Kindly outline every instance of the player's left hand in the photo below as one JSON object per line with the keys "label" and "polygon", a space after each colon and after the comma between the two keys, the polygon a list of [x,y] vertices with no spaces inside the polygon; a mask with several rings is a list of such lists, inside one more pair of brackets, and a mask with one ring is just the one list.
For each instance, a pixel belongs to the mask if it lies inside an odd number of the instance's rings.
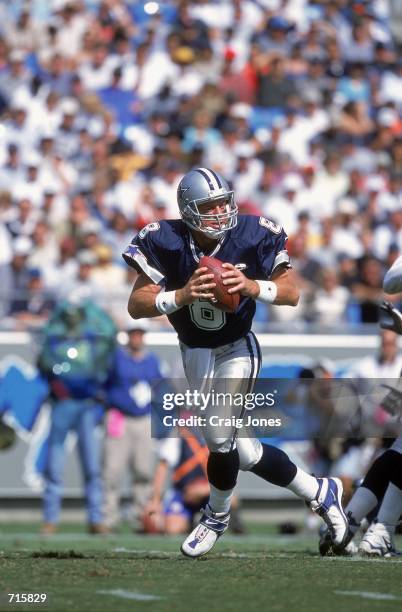
{"label": "player's left hand", "polygon": [[390,317],[392,321],[388,323],[389,322],[381,322],[381,328],[386,329],[393,331],[398,334],[402,335],[402,313],[398,309],[394,307],[388,302],[383,302],[380,308],[384,312]]}
{"label": "player's left hand", "polygon": [[258,297],[260,289],[256,281],[249,279],[238,269],[230,263],[223,263],[221,266],[229,270],[221,275],[223,284],[228,287],[228,293],[232,294],[238,292],[242,295],[254,299]]}

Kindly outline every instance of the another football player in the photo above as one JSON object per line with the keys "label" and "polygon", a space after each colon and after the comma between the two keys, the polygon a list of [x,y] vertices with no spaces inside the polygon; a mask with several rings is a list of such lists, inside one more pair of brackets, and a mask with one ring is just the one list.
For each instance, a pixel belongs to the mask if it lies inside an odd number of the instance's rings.
{"label": "another football player", "polygon": [[[260,347],[251,327],[257,300],[269,304],[297,306],[299,295],[286,247],[287,236],[282,228],[264,217],[239,215],[233,192],[222,176],[207,168],[196,168],[185,174],[178,187],[177,198],[181,219],[151,223],[141,230],[123,254],[125,261],[139,272],[129,300],[128,310],[133,318],[152,317],[165,314],[177,332],[186,376],[190,388],[215,389],[220,381],[225,381],[225,390],[235,394],[251,392],[261,365]],[[203,431],[210,452],[207,465],[207,474],[210,486],[210,496],[199,524],[183,542],[181,549],[186,556],[198,557],[207,553],[228,527],[231,500],[236,483],[239,469],[251,471],[270,482],[288,488],[309,504],[327,523],[334,542],[341,545],[347,535],[347,521],[341,505],[342,485],[338,479],[313,477],[296,466],[283,451],[254,439],[238,437],[236,428],[210,428]],[[230,293],[238,292],[241,296],[240,304],[234,313],[224,312],[213,305],[215,283],[207,268],[198,268],[202,255],[220,258],[227,271],[221,276]]]}
{"label": "another football player", "polygon": [[[358,552],[365,556],[390,557],[401,554],[396,551],[394,541],[394,534],[402,515],[402,434],[393,443],[391,447],[383,452],[373,463],[367,473],[361,485],[356,491],[345,510],[349,523],[348,534],[341,545],[335,545],[330,530],[323,531],[319,543],[319,550],[323,556],[331,554],[351,554]],[[400,380],[394,387],[389,386],[389,392],[382,401],[381,405],[387,412],[400,420],[402,413],[402,391],[398,388]],[[391,323],[385,322],[381,323],[381,327],[402,335],[402,313],[385,301],[381,308],[391,317]],[[359,529],[363,519],[376,511],[376,518],[370,525],[357,548],[351,540]]]}

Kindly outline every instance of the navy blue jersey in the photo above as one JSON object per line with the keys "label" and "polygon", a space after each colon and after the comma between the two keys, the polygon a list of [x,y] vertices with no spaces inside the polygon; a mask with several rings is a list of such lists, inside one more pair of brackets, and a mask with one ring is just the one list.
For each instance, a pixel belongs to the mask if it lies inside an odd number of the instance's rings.
{"label": "navy blue jersey", "polygon": [[[203,253],[196,243],[186,225],[180,220],[154,222],[144,227],[133,240],[122,256],[127,264],[144,273],[155,283],[161,285],[167,291],[179,289],[185,285],[198,266],[200,257],[207,255],[235,265],[250,279],[268,280],[278,265],[289,265],[289,258],[286,248],[287,235],[282,228],[266,218],[248,215],[239,215],[237,226],[226,232],[211,253]],[[190,347],[202,347],[215,348],[238,340],[246,335],[250,329],[255,311],[255,301],[243,296],[235,313],[226,313],[216,308],[207,300],[198,299],[194,303],[184,307],[168,316],[181,341]]]}
{"label": "navy blue jersey", "polygon": [[115,351],[109,377],[105,385],[107,396],[107,400],[110,406],[117,408],[122,412],[131,416],[142,416],[151,412],[151,387],[157,381],[162,379],[162,375],[160,369],[157,357],[152,353],[148,353],[137,359],[130,355],[128,351],[119,347]]}

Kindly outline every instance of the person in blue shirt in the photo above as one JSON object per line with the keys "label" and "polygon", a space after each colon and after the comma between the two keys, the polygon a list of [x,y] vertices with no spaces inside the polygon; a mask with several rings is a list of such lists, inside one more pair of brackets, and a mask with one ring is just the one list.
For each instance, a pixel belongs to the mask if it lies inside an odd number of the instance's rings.
{"label": "person in blue shirt", "polygon": [[[133,240],[123,255],[125,262],[140,272],[129,299],[128,310],[134,319],[165,314],[178,334],[184,369],[190,390],[231,392],[232,396],[251,393],[261,365],[261,354],[257,339],[251,330],[257,300],[266,304],[297,305],[299,293],[286,248],[287,237],[283,228],[264,217],[238,214],[233,192],[222,176],[209,168],[194,168],[184,175],[178,186],[177,198],[181,219],[154,222],[143,228]],[[187,556],[196,557],[206,554],[228,527],[231,501],[240,469],[251,471],[272,483],[287,487],[310,504],[311,508],[320,514],[330,528],[335,542],[341,544],[347,533],[347,521],[341,505],[342,485],[338,479],[315,478],[297,467],[284,452],[270,445],[263,445],[258,439],[241,437],[236,427],[216,427],[212,421],[214,407],[208,404],[204,413],[206,425],[202,432],[210,451],[207,464],[207,475],[210,486],[210,496],[199,524],[182,543],[181,551]],[[234,313],[226,313],[214,306],[213,277],[205,267],[198,267],[203,254],[220,259],[227,271],[221,275],[229,293],[240,293],[240,304]],[[246,414],[244,404],[234,416],[241,418]]]}
{"label": "person in blue shirt", "polygon": [[134,524],[138,521],[150,495],[155,461],[154,450],[151,438],[151,385],[163,378],[160,363],[157,356],[146,350],[144,343],[144,334],[148,327],[148,320],[132,320],[127,328],[128,340],[127,346],[115,348],[108,380],[105,385],[108,410],[106,418],[106,435],[104,449],[104,467],[103,471],[105,496],[104,513],[105,524],[109,530],[115,529],[120,519],[119,505],[121,484],[125,472],[129,467],[133,480]]}
{"label": "person in blue shirt", "polygon": [[49,399],[52,407],[50,421],[50,428],[44,476],[43,508],[44,522],[41,532],[46,536],[56,532],[60,515],[63,485],[63,472],[66,455],[66,438],[71,431],[75,432],[83,479],[88,520],[88,531],[92,534],[101,534],[105,532],[102,513],[103,493],[100,456],[96,432],[96,428],[103,416],[103,386],[107,378],[116,338],[116,328],[114,322],[106,312],[90,300],[73,299],[60,301],[42,332],[42,340],[37,366],[49,385]]}

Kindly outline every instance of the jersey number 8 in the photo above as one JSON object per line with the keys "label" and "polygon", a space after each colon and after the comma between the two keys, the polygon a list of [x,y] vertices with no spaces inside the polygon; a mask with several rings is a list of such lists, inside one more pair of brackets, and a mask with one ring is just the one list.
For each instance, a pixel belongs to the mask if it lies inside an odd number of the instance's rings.
{"label": "jersey number 8", "polygon": [[226,324],[226,313],[216,308],[207,300],[201,299],[200,298],[189,305],[191,319],[198,328],[206,331],[219,330]]}

